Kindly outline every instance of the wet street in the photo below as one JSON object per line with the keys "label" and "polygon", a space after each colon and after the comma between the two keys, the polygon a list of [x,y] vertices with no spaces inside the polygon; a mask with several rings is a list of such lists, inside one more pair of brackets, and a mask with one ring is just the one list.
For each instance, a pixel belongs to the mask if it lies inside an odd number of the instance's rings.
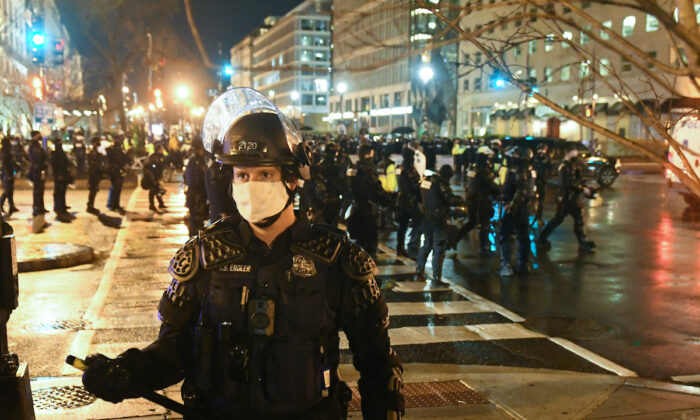
{"label": "wet street", "polygon": [[[411,281],[413,262],[394,256],[393,232],[384,243],[377,262],[392,316],[390,334],[396,350],[406,363],[436,363],[545,368],[594,373],[634,374],[661,379],[700,373],[699,284],[697,274],[700,264],[700,221],[690,219],[681,198],[666,191],[662,178],[654,175],[623,175],[612,189],[604,191],[586,208],[589,234],[598,244],[597,252],[580,256],[568,220],[552,236],[553,249],[547,256],[535,254],[533,275],[503,280],[497,277],[498,257],[479,257],[471,237],[448,255],[446,274],[450,287],[436,287]],[[169,212],[158,216],[149,212],[145,190],[127,191],[122,201],[129,211],[117,230],[82,212],[71,225],[53,222],[44,234],[28,234],[29,190],[18,191],[18,202],[23,212],[12,219],[20,242],[65,242],[93,246],[98,257],[94,262],[70,268],[20,274],[20,308],[13,313],[9,326],[10,347],[28,363],[33,378],[79,374],[62,362],[66,354],[84,355],[100,351],[112,357],[130,347],[143,347],[156,338],[159,324],[156,314],[157,302],[170,281],[166,271],[169,259],[187,238],[181,184],[167,183]],[[69,191],[75,209],[82,210],[83,190]],[[344,349],[343,362],[350,362],[350,353]],[[98,197],[99,204],[104,201],[104,190]],[[550,202],[545,216],[554,211]]]}
{"label": "wet street", "polygon": [[[691,214],[680,196],[668,190],[661,175],[637,175],[627,174],[620,177],[611,189],[601,191],[598,198],[588,202],[585,211],[588,236],[597,243],[597,252],[590,254],[580,254],[572,229],[573,221],[569,218],[551,235],[552,249],[548,254],[538,253],[533,243],[534,271],[529,277],[518,276],[504,280],[497,275],[498,257],[484,258],[478,256],[475,235],[462,243],[455,258],[448,258],[448,267],[455,281],[472,291],[526,318],[524,325],[533,330],[568,339],[645,377],[668,379],[673,376],[700,374],[700,235],[700,216]],[[545,210],[545,220],[553,215],[555,203],[550,200]],[[548,197],[552,198],[555,192],[551,190]]]}

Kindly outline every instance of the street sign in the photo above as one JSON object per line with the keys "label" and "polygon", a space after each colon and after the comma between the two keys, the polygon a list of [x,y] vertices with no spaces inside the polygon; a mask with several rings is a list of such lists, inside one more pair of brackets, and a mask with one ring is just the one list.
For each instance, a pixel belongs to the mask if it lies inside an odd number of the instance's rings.
{"label": "street sign", "polygon": [[55,118],[54,114],[55,112],[55,104],[40,102],[36,102],[34,109],[34,122],[38,124],[54,124]]}

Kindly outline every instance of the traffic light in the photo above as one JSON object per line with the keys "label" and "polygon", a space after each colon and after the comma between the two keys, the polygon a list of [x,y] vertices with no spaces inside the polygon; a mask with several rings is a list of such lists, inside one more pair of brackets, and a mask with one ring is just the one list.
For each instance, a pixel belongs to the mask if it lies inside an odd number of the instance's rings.
{"label": "traffic light", "polygon": [[44,63],[46,37],[44,31],[43,17],[36,17],[32,20],[31,31],[28,32],[30,37],[29,42],[31,53],[33,63],[38,64]]}
{"label": "traffic light", "polygon": [[63,40],[59,40],[61,41],[55,41],[53,44],[53,60],[52,60],[54,65],[63,65],[64,63],[64,50],[65,44]]}
{"label": "traffic light", "polygon": [[42,78],[38,76],[34,76],[31,80],[31,84],[33,89],[33,94],[35,98],[39,100],[43,100],[44,98],[44,84]]}
{"label": "traffic light", "polygon": [[492,75],[490,79],[490,83],[491,87],[499,89],[503,88],[506,86],[507,80],[500,72],[497,72]]}
{"label": "traffic light", "polygon": [[225,90],[231,83],[231,78],[234,72],[233,67],[229,64],[225,64],[220,72],[220,90]]}
{"label": "traffic light", "polygon": [[593,112],[592,105],[588,104],[585,106],[584,114],[586,118],[591,118],[593,114]]}

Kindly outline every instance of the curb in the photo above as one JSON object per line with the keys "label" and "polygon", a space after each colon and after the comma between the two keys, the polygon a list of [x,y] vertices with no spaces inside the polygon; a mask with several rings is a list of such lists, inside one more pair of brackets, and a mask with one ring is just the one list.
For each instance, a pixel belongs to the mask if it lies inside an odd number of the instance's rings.
{"label": "curb", "polygon": [[[18,272],[29,272],[71,267],[92,262],[95,258],[95,254],[93,249],[87,246],[68,243],[45,243],[38,242],[34,243],[27,243],[21,244],[18,248]],[[36,257],[36,254],[43,254],[44,255]]]}

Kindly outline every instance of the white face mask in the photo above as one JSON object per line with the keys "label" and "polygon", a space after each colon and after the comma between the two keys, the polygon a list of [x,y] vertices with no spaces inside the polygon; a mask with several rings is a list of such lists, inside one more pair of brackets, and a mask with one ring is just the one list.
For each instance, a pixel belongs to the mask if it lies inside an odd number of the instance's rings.
{"label": "white face mask", "polygon": [[251,223],[257,223],[284,210],[289,199],[289,195],[283,181],[269,182],[264,182],[251,181],[241,184],[233,184],[232,195],[236,203],[240,215],[247,221]]}

